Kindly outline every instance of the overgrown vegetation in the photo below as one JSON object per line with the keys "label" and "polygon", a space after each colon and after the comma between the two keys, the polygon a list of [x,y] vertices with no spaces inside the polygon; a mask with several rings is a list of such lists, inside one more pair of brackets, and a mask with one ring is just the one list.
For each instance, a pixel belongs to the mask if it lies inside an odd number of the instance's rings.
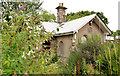
{"label": "overgrown vegetation", "polygon": [[[54,14],[49,12],[41,7],[43,3],[44,2],[38,1],[40,2],[26,1],[24,2],[0,2],[1,9],[2,11],[3,9],[2,14],[5,14],[3,16],[7,22],[8,21],[12,19],[9,18],[11,11],[18,12],[20,10],[24,10],[22,11],[24,15],[25,14],[29,14],[27,13],[31,14],[34,14],[34,12],[38,12],[36,13],[40,15],[39,17],[41,21],[51,22],[55,22],[56,18]],[[8,10],[9,8],[9,12]],[[23,7],[25,8],[22,8]]]}
{"label": "overgrown vegetation", "polygon": [[[80,74],[84,75],[95,74],[107,74],[105,75],[112,74],[118,74],[120,70],[120,50],[119,52],[120,47],[120,43],[117,42],[119,41],[114,41],[113,43],[109,42],[102,44],[101,40],[99,36],[94,36],[94,35],[86,41],[82,42],[77,41],[79,42],[78,43],[73,50],[72,48],[70,55],[66,64],[63,63],[59,60],[57,55],[53,49],[46,50],[42,48],[42,44],[46,41],[51,40],[51,37],[53,37],[52,32],[46,32],[45,28],[41,25],[41,15],[38,14],[38,12],[31,10],[27,9],[27,7],[35,9],[33,8],[31,3],[29,7],[29,5],[24,3],[15,4],[19,6],[20,7],[12,6],[12,11],[10,6],[10,9],[8,4],[7,6],[6,3],[2,3],[4,4],[4,9],[1,16],[2,16],[1,21],[2,41],[2,57],[1,55],[2,61],[2,73],[5,74],[54,74]],[[75,14],[79,17],[85,16],[84,13],[89,16],[89,12],[83,12],[82,10],[82,12]],[[46,19],[50,16],[42,15],[46,17],[45,20],[43,17],[43,21],[50,21]],[[96,12],[92,11],[91,13],[92,15]],[[56,20],[55,19],[54,16],[52,21]],[[46,11],[42,13],[48,13]],[[40,7],[35,7],[36,9]],[[104,20],[107,22],[107,19]],[[41,2],[39,5],[41,6]],[[84,14],[79,14],[82,13]],[[73,16],[75,15],[74,13]]]}
{"label": "overgrown vegetation", "polygon": [[101,52],[97,58],[96,63],[96,65],[100,71],[101,74],[108,74],[106,75],[111,74],[118,74],[118,73],[120,69],[119,67],[120,63],[120,54],[119,56],[120,49],[119,51],[120,48],[117,46],[120,46],[118,42],[116,41],[113,42],[115,43],[106,42],[102,47],[102,51],[101,49],[102,53]]}
{"label": "overgrown vegetation", "polygon": [[115,40],[112,44],[110,41],[103,44],[103,42],[101,45],[101,40],[99,36],[92,36],[92,37],[83,43],[79,42],[71,52],[68,58],[68,60],[66,66],[65,66],[66,68],[69,72],[69,74],[80,74],[84,75],[97,74],[105,75],[114,74],[114,75],[119,73],[120,68],[119,64],[120,66],[120,53],[119,49],[120,49],[119,41],[117,41]]}
{"label": "overgrown vegetation", "polygon": [[[2,32],[2,73],[5,74],[41,74],[46,74],[51,70],[46,68],[48,68],[47,64],[52,60],[55,55],[55,51],[51,49],[50,50],[46,50],[42,49],[42,43],[51,39],[51,37],[53,37],[52,32],[46,32],[45,28],[41,25],[41,22],[40,15],[35,11],[31,13],[24,13],[24,12],[26,8],[24,7],[28,5],[24,3],[23,4],[21,3],[19,4],[23,6],[21,6],[15,11],[11,11],[7,5],[3,14],[2,12],[2,17],[0,21],[3,21],[1,22],[2,24],[1,30]],[[51,68],[53,67],[55,66],[51,66]]]}
{"label": "overgrown vegetation", "polygon": [[[79,74],[92,74],[92,73],[87,71],[88,69],[89,67],[90,69],[90,65],[87,64],[94,64],[95,62],[96,56],[98,56],[101,49],[101,41],[100,37],[96,35],[95,37],[94,35],[86,41],[82,42],[79,42],[71,52],[69,58],[68,59],[68,63],[69,69],[72,73]],[[77,69],[75,73],[75,67]]]}

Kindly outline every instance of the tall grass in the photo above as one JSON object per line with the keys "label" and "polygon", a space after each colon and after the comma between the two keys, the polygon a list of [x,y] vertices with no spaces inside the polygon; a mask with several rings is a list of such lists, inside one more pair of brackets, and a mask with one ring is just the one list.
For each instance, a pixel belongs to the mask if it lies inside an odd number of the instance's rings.
{"label": "tall grass", "polygon": [[94,36],[94,35],[86,41],[82,43],[79,41],[80,42],[76,45],[75,46],[74,50],[72,50],[68,58],[68,61],[67,61],[69,72],[71,72],[73,74],[82,74],[86,75],[91,74],[100,74],[102,75],[117,74],[119,73],[120,75],[120,49],[119,51],[120,47],[119,48],[120,44],[118,41],[116,41],[112,42],[114,43],[108,42],[102,44],[101,40],[99,36]]}
{"label": "tall grass", "polygon": [[100,68],[102,69],[100,69],[102,73],[107,74],[118,74],[119,70],[120,60],[119,61],[120,56],[119,53],[120,51],[118,47],[119,46],[117,41],[112,42],[114,43],[108,42],[107,42],[102,46],[102,50],[100,51],[102,51],[99,55],[97,61],[96,59],[97,64],[101,63]]}

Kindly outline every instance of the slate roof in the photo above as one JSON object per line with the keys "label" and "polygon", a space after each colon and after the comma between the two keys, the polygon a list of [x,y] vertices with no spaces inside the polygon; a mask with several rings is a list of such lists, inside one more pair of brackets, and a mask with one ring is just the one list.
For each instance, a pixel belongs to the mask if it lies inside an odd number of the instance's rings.
{"label": "slate roof", "polygon": [[[98,15],[94,14],[92,15],[87,16],[77,19],[73,20],[68,22],[62,23],[62,27],[58,27],[60,26],[60,24],[52,22],[42,22],[42,25],[45,27],[46,31],[50,32],[54,30],[56,31],[56,34],[61,34],[65,33],[63,34],[71,32],[76,32],[86,24],[91,20],[94,18],[96,18],[94,17]],[[55,29],[59,28],[59,29],[58,33],[57,30]],[[109,28],[108,29],[109,31]]]}
{"label": "slate roof", "polygon": [[77,19],[64,23],[65,24],[61,26],[64,28],[60,28],[59,30],[60,31],[56,33],[58,34],[59,33],[63,33],[72,32],[70,31],[76,32],[78,30],[92,19],[96,16],[95,15],[94,13],[93,15],[87,16]]}
{"label": "slate roof", "polygon": [[42,22],[42,24],[47,32],[52,32],[53,30],[57,31],[56,30],[59,26],[59,24],[54,22]]}

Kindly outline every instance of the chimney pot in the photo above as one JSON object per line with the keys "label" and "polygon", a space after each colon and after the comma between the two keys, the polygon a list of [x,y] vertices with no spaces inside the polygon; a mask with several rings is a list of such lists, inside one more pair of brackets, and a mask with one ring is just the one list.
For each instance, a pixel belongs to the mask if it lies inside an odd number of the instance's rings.
{"label": "chimney pot", "polygon": [[61,6],[61,3],[59,3],[59,6]]}
{"label": "chimney pot", "polygon": [[59,6],[63,6],[63,3],[59,3]]}
{"label": "chimney pot", "polygon": [[62,5],[63,7],[63,2]]}

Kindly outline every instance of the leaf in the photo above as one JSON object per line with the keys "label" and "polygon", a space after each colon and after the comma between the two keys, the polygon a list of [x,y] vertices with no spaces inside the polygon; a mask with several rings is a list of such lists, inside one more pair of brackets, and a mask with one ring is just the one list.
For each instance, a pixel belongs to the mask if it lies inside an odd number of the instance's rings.
{"label": "leaf", "polygon": [[113,68],[114,71],[116,72],[118,68],[117,69],[117,65],[114,65]]}
{"label": "leaf", "polygon": [[57,28],[57,33],[59,30],[59,28]]}
{"label": "leaf", "polygon": [[29,50],[30,52],[31,48],[29,45]]}
{"label": "leaf", "polygon": [[42,38],[42,34],[40,34],[40,40]]}
{"label": "leaf", "polygon": [[40,60],[42,57],[43,56],[40,56]]}
{"label": "leaf", "polygon": [[10,66],[10,62],[7,62],[7,66],[9,67]]}
{"label": "leaf", "polygon": [[20,63],[23,64],[23,61],[21,59]]}
{"label": "leaf", "polygon": [[2,64],[5,65],[9,62],[7,61],[6,61]]}
{"label": "leaf", "polygon": [[42,57],[45,59],[45,56]]}

